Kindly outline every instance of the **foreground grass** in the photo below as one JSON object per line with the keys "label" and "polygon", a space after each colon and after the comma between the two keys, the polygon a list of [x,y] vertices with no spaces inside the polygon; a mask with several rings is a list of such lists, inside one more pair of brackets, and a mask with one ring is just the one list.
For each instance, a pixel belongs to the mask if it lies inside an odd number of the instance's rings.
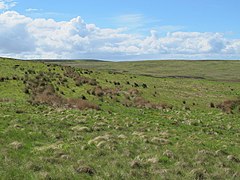
{"label": "foreground grass", "polygon": [[[36,62],[28,62],[0,59],[0,68],[1,76],[10,78],[0,83],[0,174],[2,179],[91,179],[221,179],[240,179],[240,155],[239,144],[240,126],[239,122],[240,116],[238,106],[233,110],[232,114],[227,114],[218,109],[209,107],[210,103],[217,104],[229,99],[236,99],[240,93],[238,83],[213,81],[201,79],[187,79],[159,78],[127,74],[116,74],[106,71],[94,71],[90,74],[83,74],[83,76],[96,79],[101,87],[117,88],[121,89],[120,95],[112,98],[105,96],[98,97],[86,92],[93,87],[87,84],[76,86],[72,78],[67,78],[67,84],[59,84],[57,78],[51,76],[49,83],[53,84],[55,88],[59,88],[59,94],[66,98],[78,98],[84,95],[90,101],[99,105],[102,110],[83,110],[69,109],[62,107],[53,107],[46,105],[30,105],[31,94],[26,94],[23,79],[29,69],[34,70],[36,74],[32,73],[27,73],[31,79],[41,72],[55,72],[63,76],[64,72],[61,66],[54,66]],[[133,88],[134,82],[140,86],[134,88],[141,92],[142,97],[154,103],[167,103],[174,108],[161,110],[149,108],[126,107],[122,105],[127,91]],[[114,81],[120,82],[120,86],[114,85]],[[147,88],[141,87],[143,83],[147,84]],[[11,78],[15,75],[19,78]]]}

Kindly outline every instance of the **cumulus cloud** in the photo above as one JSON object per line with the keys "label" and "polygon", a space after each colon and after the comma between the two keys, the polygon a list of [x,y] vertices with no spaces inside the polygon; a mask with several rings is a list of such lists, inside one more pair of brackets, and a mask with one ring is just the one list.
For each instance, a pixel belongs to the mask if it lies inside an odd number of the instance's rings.
{"label": "cumulus cloud", "polygon": [[217,58],[228,59],[240,57],[240,39],[231,40],[224,37],[224,34],[219,33],[181,32],[171,32],[163,37],[158,37],[158,31],[151,30],[149,36],[144,37],[140,35],[127,33],[124,28],[114,29],[100,28],[93,24],[88,24],[80,17],[76,17],[69,21],[62,21],[58,22],[52,19],[47,19],[41,18],[33,19],[20,14],[14,11],[8,11],[0,14],[0,56],[7,56],[30,59],[33,58],[60,58],[64,59],[75,58],[94,58],[114,60],[129,59],[142,59],[146,58],[151,59],[170,59],[174,58],[197,59]]}
{"label": "cumulus cloud", "polygon": [[28,25],[32,20],[13,11],[9,11],[5,13],[0,15],[0,53],[3,54],[13,54],[28,52],[33,52],[35,47],[35,44],[34,46],[35,41],[31,34],[29,32],[27,28]]}

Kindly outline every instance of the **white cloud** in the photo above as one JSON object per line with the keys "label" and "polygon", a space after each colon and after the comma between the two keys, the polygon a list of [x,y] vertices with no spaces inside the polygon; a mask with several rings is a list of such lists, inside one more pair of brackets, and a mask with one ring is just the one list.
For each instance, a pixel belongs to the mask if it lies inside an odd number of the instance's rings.
{"label": "white cloud", "polygon": [[34,50],[35,44],[34,46],[35,41],[34,39],[27,29],[28,24],[32,21],[31,19],[21,15],[13,11],[9,11],[5,13],[0,15],[0,53],[3,54],[10,54],[14,55],[18,53],[30,52],[34,51]]}
{"label": "white cloud", "polygon": [[6,10],[10,9],[15,6],[16,6],[17,2],[12,0],[0,0],[0,10]]}
{"label": "white cloud", "polygon": [[69,21],[64,21],[58,22],[52,19],[37,18],[33,19],[22,15],[14,11],[8,11],[0,15],[0,56],[9,56],[19,58],[64,58],[94,58],[114,60],[125,59],[171,59],[175,58],[194,59],[201,59],[214,58],[229,59],[233,58],[236,59],[240,57],[240,39],[231,40],[224,37],[224,34],[217,33],[183,32],[169,32],[165,37],[158,37],[158,31],[152,29],[149,36],[143,37],[139,35],[127,33],[124,28],[114,29],[100,28],[93,24],[87,24],[81,17],[77,17]]}
{"label": "white cloud", "polygon": [[34,12],[39,11],[39,9],[33,8],[29,8],[25,10],[27,11],[25,12]]}

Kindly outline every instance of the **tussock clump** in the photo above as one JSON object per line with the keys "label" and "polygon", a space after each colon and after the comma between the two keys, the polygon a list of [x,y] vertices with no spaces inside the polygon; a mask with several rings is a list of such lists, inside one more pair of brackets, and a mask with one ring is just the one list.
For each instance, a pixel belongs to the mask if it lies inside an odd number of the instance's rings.
{"label": "tussock clump", "polygon": [[105,129],[102,127],[100,127],[96,125],[92,127],[92,130],[95,131],[101,131]]}
{"label": "tussock clump", "polygon": [[105,141],[100,141],[99,144],[98,142],[96,146],[99,148],[104,148],[102,147],[106,146],[107,142]]}
{"label": "tussock clump", "polygon": [[43,167],[39,165],[32,163],[34,162],[30,162],[26,164],[26,166],[27,168],[36,172],[41,170]]}
{"label": "tussock clump", "polygon": [[62,150],[63,145],[62,141],[58,141],[58,142],[51,144],[44,145],[39,147],[35,147],[34,150],[34,151],[39,152],[54,151],[54,152]]}
{"label": "tussock clump", "polygon": [[143,132],[137,132],[135,131],[131,134],[134,136],[145,137],[145,136]]}
{"label": "tussock clump", "polygon": [[90,132],[91,130],[91,129],[87,127],[76,126],[70,129],[73,131],[80,132]]}
{"label": "tussock clump", "polygon": [[147,159],[147,162],[153,164],[155,164],[159,162],[159,159],[155,157]]}
{"label": "tussock clump", "polygon": [[232,155],[228,155],[227,158],[229,161],[234,161],[232,162],[240,163],[240,159]]}
{"label": "tussock clump", "polygon": [[164,145],[169,144],[169,141],[165,139],[156,137],[153,137],[150,141],[151,143],[160,145]]}
{"label": "tussock clump", "polygon": [[202,169],[195,169],[191,171],[191,173],[194,177],[196,180],[200,180],[207,179],[208,174],[207,174],[206,170]]}
{"label": "tussock clump", "polygon": [[14,124],[12,127],[16,129],[21,129],[22,127],[22,125],[18,124]]}
{"label": "tussock clump", "polygon": [[115,129],[118,130],[123,130],[124,128],[120,126],[116,126]]}
{"label": "tussock clump", "polygon": [[111,136],[107,134],[106,135],[100,136],[98,136],[88,142],[89,145],[92,145],[93,144],[97,146],[97,147],[101,147],[105,146],[107,142],[111,141]]}
{"label": "tussock clump", "polygon": [[215,156],[225,155],[228,155],[228,153],[224,150],[220,149],[216,151],[215,151],[214,155],[215,153]]}
{"label": "tussock clump", "polygon": [[11,147],[16,150],[18,150],[22,148],[23,148],[23,144],[17,141],[15,141],[11,143],[10,146]]}
{"label": "tussock clump", "polygon": [[233,113],[233,111],[236,107],[240,106],[240,99],[236,99],[238,100],[227,100],[217,105],[216,107],[222,109],[223,112],[229,113]]}
{"label": "tussock clump", "polygon": [[92,167],[88,166],[80,166],[74,169],[77,171],[75,172],[80,173],[85,173],[91,176],[93,176],[96,172]]}
{"label": "tussock clump", "polygon": [[48,172],[40,172],[39,175],[40,179],[52,179],[52,178]]}
{"label": "tussock clump", "polygon": [[9,102],[13,102],[14,100],[7,98],[0,98],[0,102],[4,102],[5,103]]}
{"label": "tussock clump", "polygon": [[130,165],[132,169],[133,168],[141,168],[143,166],[141,162],[138,160],[133,160]]}
{"label": "tussock clump", "polygon": [[126,136],[122,134],[121,134],[117,137],[120,139],[126,139],[128,137]]}
{"label": "tussock clump", "polygon": [[104,122],[96,122],[94,123],[98,126],[106,126],[108,124]]}
{"label": "tussock clump", "polygon": [[173,159],[175,157],[172,151],[168,150],[167,150],[162,154],[168,157],[169,158]]}

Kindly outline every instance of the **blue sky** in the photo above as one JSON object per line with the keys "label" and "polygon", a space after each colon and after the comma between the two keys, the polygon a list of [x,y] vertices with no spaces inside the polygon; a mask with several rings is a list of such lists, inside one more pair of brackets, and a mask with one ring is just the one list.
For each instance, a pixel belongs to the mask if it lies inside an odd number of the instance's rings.
{"label": "blue sky", "polygon": [[[68,20],[77,16],[81,16],[87,23],[94,23],[101,27],[110,27],[114,28],[122,25],[129,26],[123,22],[119,24],[113,20],[125,15],[140,15],[143,21],[145,28],[150,29],[159,26],[175,26],[177,27],[182,26],[187,31],[210,32],[233,32],[237,37],[240,32],[239,21],[240,15],[239,11],[240,5],[240,0],[199,0],[195,1],[191,0],[150,0],[146,1],[136,0],[118,0],[114,1],[110,0],[102,0],[95,1],[91,0],[87,1],[75,0],[68,1],[56,0],[43,0],[39,1],[19,0],[17,5],[14,9],[24,14],[34,17],[54,18],[56,20]],[[26,12],[26,9],[37,9],[40,11],[30,12]]]}
{"label": "blue sky", "polygon": [[[69,52],[62,56],[63,59],[68,54],[74,58],[88,57],[122,59],[128,59],[145,58],[154,59],[160,57],[173,58],[204,59],[211,58],[216,59],[220,58],[235,59],[239,59],[240,49],[239,41],[240,35],[240,30],[239,23],[240,15],[239,11],[240,5],[240,0],[199,0],[195,1],[191,0],[150,0],[146,1],[136,0],[117,0],[113,1],[107,0],[96,1],[90,0],[86,1],[76,0],[67,1],[57,0],[43,0],[39,1],[21,0],[0,0],[0,11],[2,15],[2,19],[10,17],[5,13],[9,12],[16,12],[15,17],[18,20],[20,15],[31,19],[34,23],[29,22],[31,25],[36,23],[41,18],[45,20],[43,24],[48,25],[47,21],[50,17],[55,22],[70,22],[80,16],[82,21],[77,21],[79,31],[87,31],[90,36],[79,36],[81,37],[89,40],[88,44],[96,41],[99,42],[99,39],[106,39],[100,42],[99,47],[94,47],[90,46],[91,52],[86,52],[86,46],[78,50],[83,52],[78,54],[74,53],[77,47],[70,47],[73,53]],[[92,34],[87,26],[90,24],[94,24],[96,28],[102,30],[101,33]],[[26,33],[33,33],[28,36],[33,36],[34,45],[39,44],[37,32],[28,30]],[[110,37],[117,37],[117,40],[108,38],[103,35],[104,38],[98,37],[108,29],[112,29]],[[1,52],[0,48],[0,53],[4,55],[14,55],[9,49]],[[29,57],[25,51],[16,55],[17,56]],[[55,44],[52,48],[52,56],[57,52]],[[63,27],[59,23],[53,31]],[[34,57],[41,57],[41,52],[37,52]],[[43,52],[44,47],[35,47],[35,49],[39,49]],[[78,43],[78,47],[83,43],[82,39]],[[198,45],[196,41],[200,41],[203,45]],[[105,44],[109,44],[109,46],[102,48]],[[87,29],[80,29],[86,25]],[[59,43],[59,38],[54,40]],[[175,47],[174,43],[178,45],[180,47]],[[140,53],[145,50],[148,53]],[[47,32],[45,38],[48,39]],[[51,52],[47,52],[50,57]],[[43,31],[47,29],[42,27]],[[44,46],[43,42],[40,46]],[[151,48],[147,48],[148,44]],[[67,33],[63,30],[62,33]],[[119,38],[123,39],[120,42]],[[89,39],[94,37],[96,39]]]}

